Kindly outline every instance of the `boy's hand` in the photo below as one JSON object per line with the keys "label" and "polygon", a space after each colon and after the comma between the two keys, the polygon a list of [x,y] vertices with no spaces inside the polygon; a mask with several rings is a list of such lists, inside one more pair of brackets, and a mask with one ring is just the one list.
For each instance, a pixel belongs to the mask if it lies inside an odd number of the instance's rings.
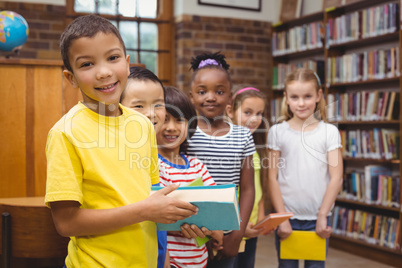
{"label": "boy's hand", "polygon": [[159,223],[169,224],[174,223],[179,220],[182,220],[191,216],[197,214],[198,208],[190,203],[184,201],[169,197],[167,195],[178,188],[179,185],[172,184],[156,192],[146,199],[144,200],[146,209],[141,213],[144,213],[147,220],[153,221]]}
{"label": "boy's hand", "polygon": [[192,239],[191,238],[195,239],[197,237],[203,238],[206,236],[211,236],[213,241],[212,244],[215,249],[219,250],[223,248],[222,246],[223,242],[223,231],[211,231],[209,230],[205,227],[200,228],[192,223],[191,227],[190,225],[186,223],[181,226],[181,232],[184,237]]}
{"label": "boy's hand", "polygon": [[318,217],[317,219],[316,226],[316,230],[315,230],[317,234],[318,235],[322,238],[325,238],[323,239],[329,238],[332,232],[332,228],[329,226],[327,226],[327,218],[325,217]]}
{"label": "boy's hand", "polygon": [[248,222],[244,235],[244,237],[251,238],[257,237],[264,229],[255,229],[251,228],[255,225],[251,222]]}
{"label": "boy's hand", "polygon": [[[183,235],[185,237],[190,239],[198,237],[203,238],[207,235],[209,235],[203,232],[202,227],[201,229],[197,226],[193,224],[190,226],[189,224],[185,223],[179,228],[181,228],[181,232]],[[204,230],[208,230],[204,227],[203,226]]]}
{"label": "boy's hand", "polygon": [[291,226],[289,220],[286,220],[286,221],[282,223],[278,226],[278,230],[277,233],[280,238],[280,241],[282,241],[291,235],[292,231],[293,231]]}
{"label": "boy's hand", "polygon": [[211,233],[210,235],[212,239],[211,240],[211,245],[213,249],[214,250],[218,251],[223,249],[223,238],[224,236],[223,231],[219,231],[217,230],[215,231],[210,231]]}
{"label": "boy's hand", "polygon": [[233,231],[233,232],[223,237],[223,249],[218,251],[218,252],[215,258],[218,260],[235,257],[238,253],[241,240],[242,240],[242,236],[241,235],[239,236],[237,232]]}

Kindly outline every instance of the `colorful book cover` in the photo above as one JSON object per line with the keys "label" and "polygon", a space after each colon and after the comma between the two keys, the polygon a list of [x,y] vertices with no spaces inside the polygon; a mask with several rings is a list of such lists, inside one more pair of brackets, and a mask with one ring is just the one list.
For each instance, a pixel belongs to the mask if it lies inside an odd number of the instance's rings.
{"label": "colorful book cover", "polygon": [[291,212],[285,212],[281,213],[272,213],[268,215],[254,226],[253,228],[258,229],[264,229],[264,232],[269,231],[275,229],[278,225],[294,216],[295,215]]}

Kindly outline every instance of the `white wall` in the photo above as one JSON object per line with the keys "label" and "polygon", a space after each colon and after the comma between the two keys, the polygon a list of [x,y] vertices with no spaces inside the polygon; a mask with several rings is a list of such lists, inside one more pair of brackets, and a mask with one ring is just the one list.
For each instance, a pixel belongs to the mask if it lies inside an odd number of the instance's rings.
{"label": "white wall", "polygon": [[179,16],[183,14],[194,15],[218,17],[225,17],[254,20],[269,21],[273,22],[278,21],[279,15],[280,4],[281,2],[277,0],[261,0],[262,4],[261,12],[244,10],[230,8],[214,7],[216,6],[199,5],[197,0],[175,0],[175,16]]}
{"label": "white wall", "polygon": [[318,12],[323,11],[323,1],[321,0],[303,0],[302,5],[302,15],[305,15]]}
{"label": "white wall", "polygon": [[[202,5],[198,5],[198,0],[175,0],[175,16],[179,16],[183,14],[206,16],[226,17],[255,20],[270,21],[274,23],[279,21],[279,16],[281,5],[281,0],[261,0],[262,8],[260,12],[218,7]],[[303,0],[302,15],[318,12],[318,11],[322,10],[322,0]],[[5,0],[11,2],[23,2],[38,3],[60,5],[65,5],[67,0]]]}
{"label": "white wall", "polygon": [[66,2],[65,0],[6,0],[4,1],[11,2],[22,2],[33,3],[48,4],[57,5],[61,5],[65,6]]}

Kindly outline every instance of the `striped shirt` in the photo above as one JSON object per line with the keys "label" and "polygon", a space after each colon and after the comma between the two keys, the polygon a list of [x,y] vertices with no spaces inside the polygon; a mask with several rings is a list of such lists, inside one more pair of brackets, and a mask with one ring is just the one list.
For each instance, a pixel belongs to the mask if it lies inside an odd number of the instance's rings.
{"label": "striped shirt", "polygon": [[204,133],[199,127],[189,141],[188,154],[199,158],[207,167],[212,177],[217,184],[234,184],[238,187],[240,180],[240,175],[242,160],[248,156],[255,154],[255,147],[252,135],[248,128],[229,123],[230,129],[228,133],[222,136],[212,136]]}
{"label": "striped shirt", "polygon": [[[198,159],[194,157],[183,155],[180,156],[185,160],[186,164],[184,165],[179,165],[171,163],[160,155],[159,156],[159,168],[160,182],[163,186],[167,186],[171,184],[177,183],[181,186],[187,185],[200,177],[204,185],[216,185],[209,173],[205,165]],[[167,240],[168,253],[169,251],[171,266],[179,268],[188,267],[192,267],[196,268],[201,267],[206,267],[208,258],[208,254],[206,246],[197,247],[194,240],[186,238],[175,233],[168,233]]]}

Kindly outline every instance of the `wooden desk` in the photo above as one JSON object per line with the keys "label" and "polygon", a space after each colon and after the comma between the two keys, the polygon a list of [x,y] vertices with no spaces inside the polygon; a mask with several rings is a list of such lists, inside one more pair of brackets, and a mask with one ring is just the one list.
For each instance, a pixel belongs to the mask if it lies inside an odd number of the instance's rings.
{"label": "wooden desk", "polygon": [[[2,245],[0,249],[0,254],[6,253],[2,258],[2,264],[3,268],[7,268],[4,261],[8,252],[10,267],[30,267],[53,266],[62,265],[67,254],[67,245],[70,238],[61,237],[57,232],[54,226],[50,210],[44,204],[44,197],[24,197],[20,198],[4,198],[0,199],[0,214],[2,214],[2,229],[0,233],[0,238],[2,241]],[[3,242],[9,238],[10,244]],[[10,223],[4,229],[4,223],[6,223]],[[7,212],[9,216],[3,216]],[[3,251],[3,244],[6,246]],[[5,248],[9,245],[9,249]]]}

